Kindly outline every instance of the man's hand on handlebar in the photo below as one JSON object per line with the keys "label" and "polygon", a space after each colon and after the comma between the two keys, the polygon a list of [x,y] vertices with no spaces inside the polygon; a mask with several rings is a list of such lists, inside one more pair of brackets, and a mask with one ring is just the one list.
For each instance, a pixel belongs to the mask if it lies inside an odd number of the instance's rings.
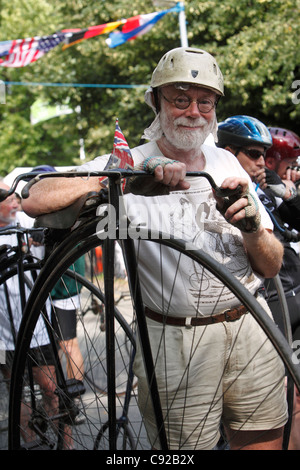
{"label": "man's hand on handlebar", "polygon": [[223,198],[215,196],[217,203],[217,208],[228,222],[242,231],[248,233],[256,232],[260,225],[261,218],[257,201],[252,195],[249,190],[247,179],[236,177],[231,177],[225,179],[221,186],[222,189],[229,189],[234,190],[240,185],[240,190],[239,194],[235,194],[226,198]]}

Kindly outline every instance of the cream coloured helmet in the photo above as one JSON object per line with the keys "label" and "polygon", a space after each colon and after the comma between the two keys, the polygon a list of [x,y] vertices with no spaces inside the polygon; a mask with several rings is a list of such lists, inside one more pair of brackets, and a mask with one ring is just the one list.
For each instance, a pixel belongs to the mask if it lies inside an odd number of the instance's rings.
{"label": "cream coloured helmet", "polygon": [[224,95],[224,89],[223,76],[216,61],[212,55],[205,51],[197,48],[184,47],[180,47],[171,50],[164,55],[159,62],[153,73],[150,85],[153,89],[165,85],[175,83],[184,83],[208,88],[214,91],[219,95]]}

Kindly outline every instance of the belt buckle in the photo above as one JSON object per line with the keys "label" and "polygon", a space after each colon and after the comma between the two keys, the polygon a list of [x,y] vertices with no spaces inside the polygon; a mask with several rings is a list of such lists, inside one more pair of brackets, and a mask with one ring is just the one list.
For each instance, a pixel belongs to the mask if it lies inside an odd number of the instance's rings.
{"label": "belt buckle", "polygon": [[237,315],[237,317],[235,318],[230,318],[228,315],[228,313],[232,311],[232,309],[228,309],[223,312],[225,319],[226,322],[232,322],[236,321],[241,317]]}
{"label": "belt buckle", "polygon": [[192,324],[192,318],[194,317],[186,317],[185,322],[185,328],[190,329],[193,327]]}

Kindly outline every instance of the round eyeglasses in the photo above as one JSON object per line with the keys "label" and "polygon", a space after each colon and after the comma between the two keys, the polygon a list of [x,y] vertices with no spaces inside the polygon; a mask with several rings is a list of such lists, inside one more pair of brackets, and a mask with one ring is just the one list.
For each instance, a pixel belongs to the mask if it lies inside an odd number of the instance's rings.
{"label": "round eyeglasses", "polygon": [[203,98],[199,100],[194,100],[185,95],[180,95],[176,97],[176,98],[172,100],[167,98],[162,92],[163,91],[159,90],[160,93],[165,100],[170,103],[174,104],[176,108],[183,110],[187,109],[191,104],[193,102],[197,103],[198,108],[199,112],[204,113],[208,113],[215,107],[217,103],[207,98]]}

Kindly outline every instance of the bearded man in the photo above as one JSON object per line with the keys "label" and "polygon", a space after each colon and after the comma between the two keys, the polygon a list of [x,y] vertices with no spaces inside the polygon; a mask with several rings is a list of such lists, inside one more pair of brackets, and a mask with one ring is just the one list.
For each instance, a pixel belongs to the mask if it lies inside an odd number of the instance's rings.
{"label": "bearded man", "polygon": [[[277,449],[281,446],[283,426],[287,418],[283,376],[284,371],[275,351],[262,333],[254,318],[243,309],[234,295],[224,295],[223,288],[208,278],[205,295],[195,295],[200,275],[192,262],[186,262],[179,276],[174,277],[177,261],[169,248],[163,247],[164,261],[161,267],[161,246],[142,240],[139,247],[139,271],[150,341],[152,347],[157,381],[169,449],[211,449],[218,443],[221,420],[225,428],[231,449]],[[224,93],[222,74],[214,57],[201,49],[180,47],[167,52],[158,63],[145,96],[146,103],[155,110],[155,119],[143,136],[150,141],[131,150],[136,168],[153,173],[153,178],[141,179],[137,177],[130,181],[124,198],[133,218],[151,228],[169,228],[173,235],[207,251],[220,262],[226,262],[229,269],[268,311],[265,301],[259,294],[262,278],[275,276],[280,269],[283,251],[282,244],[274,237],[272,223],[255,193],[248,175],[230,152],[204,142],[217,134],[216,105]],[[87,179],[44,179],[32,187],[31,196],[23,202],[23,209],[33,216],[57,210],[69,205],[82,195],[90,191],[99,191],[102,185],[97,177]],[[152,448],[160,448],[153,409],[157,406],[148,399],[148,384],[144,368],[142,346],[138,344],[134,367],[139,383],[138,398]],[[241,185],[241,197],[226,207],[222,198],[216,197],[208,181],[202,177],[186,176],[187,171],[206,171],[221,188],[235,189]],[[81,166],[80,171],[101,171],[108,160],[108,156],[98,158]],[[255,364],[248,368],[248,360],[256,347]],[[227,364],[229,343],[237,346]],[[231,364],[238,364],[243,374],[236,376]],[[217,297],[220,310],[211,309],[212,299]],[[236,309],[240,312],[239,319],[230,315]],[[232,393],[221,394],[224,387]],[[260,404],[259,395],[264,397]]]}

